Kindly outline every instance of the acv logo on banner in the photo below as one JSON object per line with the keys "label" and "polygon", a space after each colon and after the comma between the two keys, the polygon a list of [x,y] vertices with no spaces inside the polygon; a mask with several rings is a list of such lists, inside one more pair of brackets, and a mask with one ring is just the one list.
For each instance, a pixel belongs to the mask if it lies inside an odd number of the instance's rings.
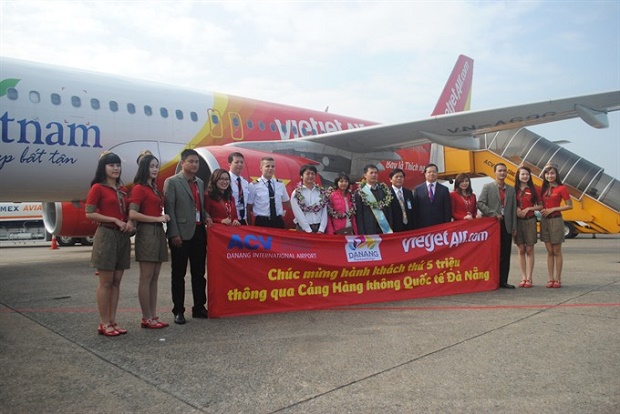
{"label": "acv logo on banner", "polygon": [[382,259],[380,248],[381,238],[377,235],[358,235],[356,236],[346,236],[347,242],[345,246],[345,251],[348,263],[349,262],[381,261]]}

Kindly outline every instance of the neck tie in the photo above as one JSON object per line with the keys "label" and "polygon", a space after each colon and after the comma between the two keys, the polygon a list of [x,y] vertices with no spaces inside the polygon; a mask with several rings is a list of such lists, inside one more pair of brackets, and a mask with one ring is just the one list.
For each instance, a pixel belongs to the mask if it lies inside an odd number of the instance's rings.
{"label": "neck tie", "polygon": [[237,180],[238,198],[238,204],[239,204],[241,208],[239,211],[239,215],[241,219],[245,219],[244,198],[244,196],[240,177],[237,177],[236,182]]}
{"label": "neck tie", "polygon": [[274,220],[275,219],[277,214],[276,213],[275,194],[274,189],[271,183],[271,179],[267,181],[268,187],[269,196],[270,210],[270,220]]}
{"label": "neck tie", "polygon": [[402,190],[398,190],[397,192],[398,196],[398,200],[402,211],[402,218],[403,224],[407,224],[407,217]]}
{"label": "neck tie", "polygon": [[428,194],[429,196],[430,201],[433,202],[434,198],[433,185],[435,184],[431,183],[429,186]]}

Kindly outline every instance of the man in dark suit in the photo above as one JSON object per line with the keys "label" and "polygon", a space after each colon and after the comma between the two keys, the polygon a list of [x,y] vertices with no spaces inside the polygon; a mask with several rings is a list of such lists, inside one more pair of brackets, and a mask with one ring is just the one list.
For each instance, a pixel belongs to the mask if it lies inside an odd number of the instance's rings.
{"label": "man in dark suit", "polygon": [[354,202],[356,206],[356,222],[359,234],[373,234],[392,233],[391,224],[390,204],[392,196],[388,187],[384,184],[378,182],[378,170],[375,165],[369,164],[364,167],[364,182],[356,191],[354,195]]}
{"label": "man in dark suit", "polygon": [[164,184],[165,212],[170,218],[167,227],[167,235],[171,252],[171,263],[172,273],[171,288],[172,292],[174,321],[178,324],[186,324],[184,315],[185,277],[188,259],[190,263],[191,280],[194,304],[191,315],[195,318],[207,318],[205,266],[206,260],[206,230],[205,225],[211,225],[212,221],[204,207],[204,182],[196,176],[199,168],[199,155],[195,150],[187,149],[181,153],[181,163],[182,171],[166,180]]}
{"label": "man in dark suit", "polygon": [[507,166],[503,163],[497,163],[494,167],[496,181],[484,185],[477,203],[477,206],[485,217],[494,217],[499,221],[500,227],[500,288],[515,289],[514,285],[508,284],[508,277],[510,268],[510,264],[512,240],[516,233],[517,214],[516,193],[514,187],[506,185],[505,180],[507,176]]}
{"label": "man in dark suit", "polygon": [[414,212],[413,210],[414,226],[416,229],[449,222],[451,221],[451,202],[448,188],[438,183],[437,184],[438,167],[434,164],[428,164],[425,168],[424,172],[426,181],[415,188],[413,196],[414,202]]}
{"label": "man in dark suit", "polygon": [[403,185],[405,174],[403,170],[398,168],[391,171],[389,176],[391,181],[391,190],[393,198],[390,205],[392,228],[394,232],[399,232],[413,229],[413,195],[412,191],[403,187]]}

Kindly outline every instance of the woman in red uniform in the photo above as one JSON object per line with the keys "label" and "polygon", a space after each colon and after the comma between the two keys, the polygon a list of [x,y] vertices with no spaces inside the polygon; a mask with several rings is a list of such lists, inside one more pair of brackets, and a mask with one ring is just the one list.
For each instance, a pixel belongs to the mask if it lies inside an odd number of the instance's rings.
{"label": "woman in red uniform", "polygon": [[99,334],[110,336],[116,336],[128,332],[115,322],[119,298],[121,280],[125,269],[130,268],[130,234],[134,228],[127,215],[127,191],[120,180],[121,170],[121,161],[119,156],[113,153],[104,153],[100,158],[94,178],[91,183],[91,187],[87,197],[85,210],[87,219],[98,222],[99,226],[95,234],[91,260],[92,266],[98,270],[99,282],[97,292],[97,298],[100,321],[98,329]]}
{"label": "woman in red uniform", "polygon": [[347,174],[343,172],[336,177],[335,183],[331,190],[329,201],[327,205],[328,209],[328,222],[326,230],[326,234],[336,234],[347,235],[358,234],[357,224],[355,218],[356,208],[350,188],[350,180]]}
{"label": "woman in red uniform", "polygon": [[454,221],[461,220],[473,220],[477,215],[477,202],[476,197],[472,190],[470,178],[467,174],[461,173],[456,176],[454,186],[454,191],[450,192],[451,206],[451,213]]}
{"label": "woman in red uniform", "polygon": [[530,288],[533,286],[532,276],[534,267],[534,246],[537,242],[536,217],[534,211],[542,209],[542,205],[539,200],[538,192],[532,181],[531,170],[525,166],[519,166],[516,172],[517,179],[515,183],[515,189],[517,201],[517,230],[514,240],[518,247],[519,259],[522,280],[518,285],[519,287]]}
{"label": "woman in red uniform", "polygon": [[229,172],[223,169],[215,169],[211,176],[205,194],[205,209],[212,218],[214,223],[218,223],[235,226],[241,225],[237,218],[236,204],[232,194],[232,189],[230,185],[230,177]]}
{"label": "woman in red uniform", "polygon": [[[547,259],[548,275],[548,279],[547,288],[560,288],[563,259],[561,247],[564,240],[564,225],[561,211],[572,209],[572,204],[568,190],[562,183],[556,166],[548,164],[543,171],[543,184],[541,190],[541,196],[543,204],[540,239],[544,242],[548,255]],[[561,205],[563,199],[565,204]]]}
{"label": "woman in red uniform", "polygon": [[137,222],[137,229],[135,239],[135,257],[140,267],[140,276],[138,290],[138,296],[142,312],[141,326],[145,328],[156,329],[167,327],[168,323],[159,320],[157,310],[158,279],[162,263],[168,261],[168,252],[166,236],[162,225],[169,220],[169,216],[163,213],[163,195],[156,186],[156,181],[159,171],[159,160],[151,154],[146,154],[140,158],[137,174],[134,179],[134,187],[131,194],[129,210],[129,218]]}

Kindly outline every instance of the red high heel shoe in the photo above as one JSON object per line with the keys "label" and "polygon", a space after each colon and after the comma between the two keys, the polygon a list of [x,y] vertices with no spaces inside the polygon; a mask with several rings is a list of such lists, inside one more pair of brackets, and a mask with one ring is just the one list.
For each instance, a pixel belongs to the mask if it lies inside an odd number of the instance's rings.
{"label": "red high heel shoe", "polygon": [[116,322],[114,322],[110,324],[114,329],[117,332],[122,335],[122,334],[126,334],[128,332],[126,329],[122,328],[120,328]]}
{"label": "red high heel shoe", "polygon": [[120,335],[120,333],[116,331],[112,325],[105,325],[100,323],[98,329],[98,334],[106,336],[116,336]]}
{"label": "red high heel shoe", "polygon": [[148,319],[142,318],[141,321],[141,326],[142,328],[155,329],[159,329],[165,327],[159,323],[154,318],[152,319]]}
{"label": "red high heel shoe", "polygon": [[158,316],[157,316],[153,318],[151,318],[159,324],[163,326],[161,327],[168,327],[169,325],[169,324],[160,320]]}

